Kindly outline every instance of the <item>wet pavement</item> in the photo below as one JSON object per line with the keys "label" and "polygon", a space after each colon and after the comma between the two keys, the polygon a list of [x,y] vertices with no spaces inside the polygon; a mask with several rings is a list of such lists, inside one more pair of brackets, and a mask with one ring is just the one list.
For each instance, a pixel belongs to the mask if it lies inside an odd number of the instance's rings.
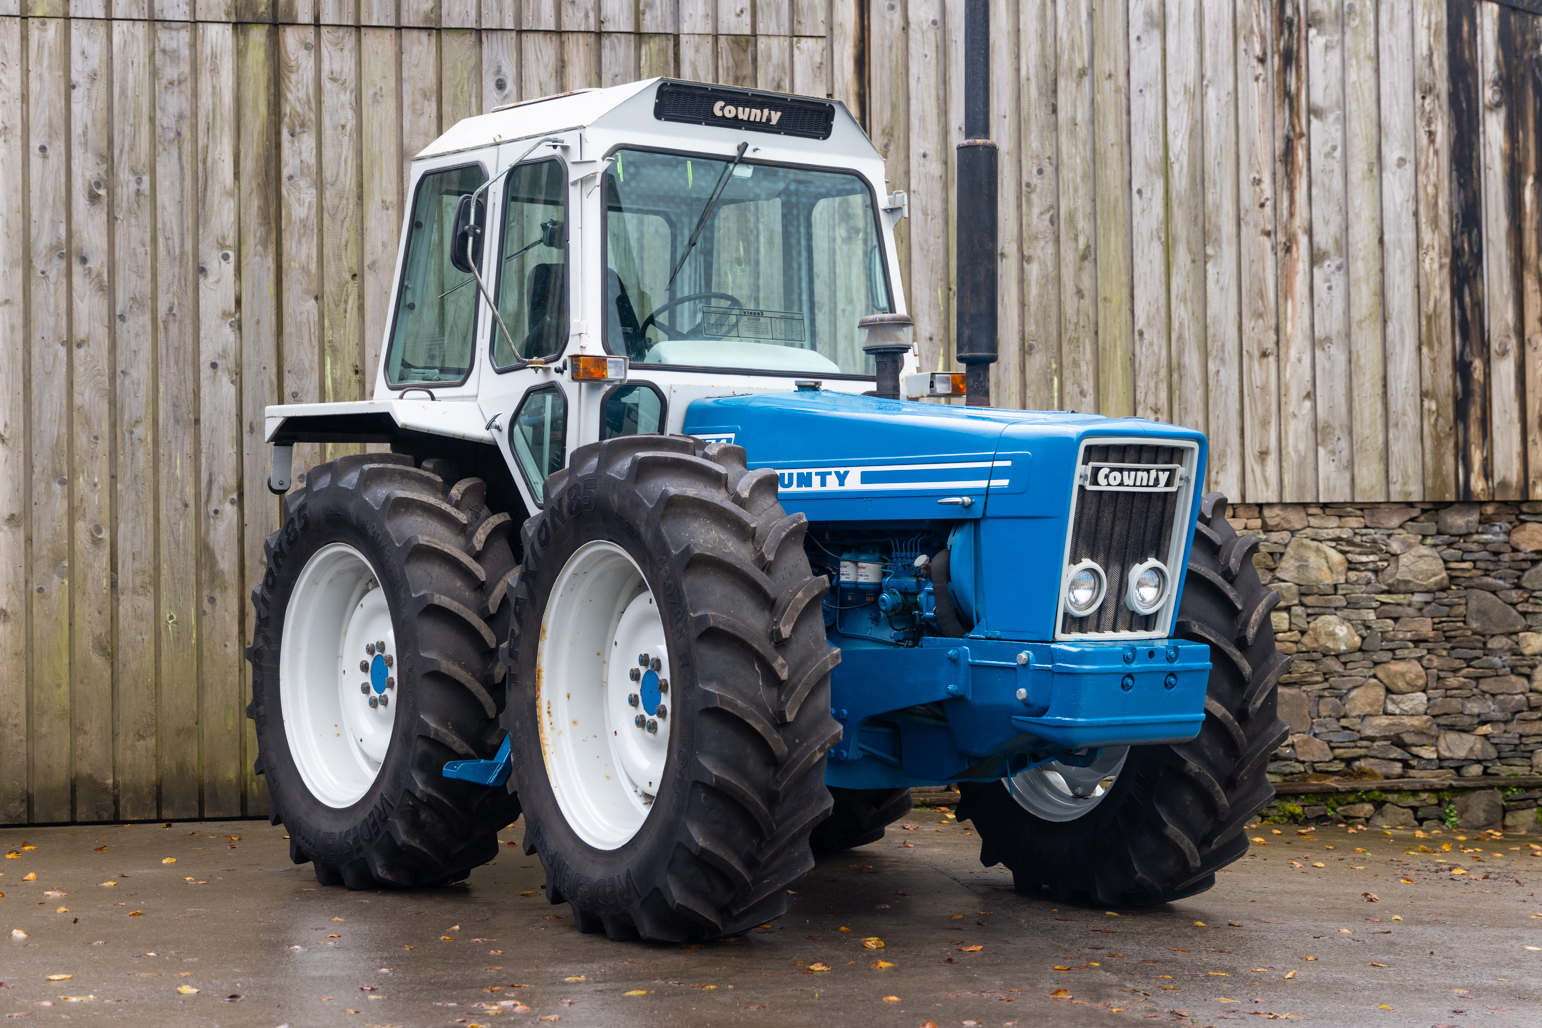
{"label": "wet pavement", "polygon": [[1287,1017],[1334,1025],[1542,1025],[1542,857],[1527,836],[1444,835],[1259,827],[1248,834],[1262,841],[1208,893],[1156,910],[1085,910],[1016,895],[1005,870],[979,866],[977,838],[945,813],[918,810],[880,842],[828,859],[795,887],[787,917],[735,939],[696,946],[621,944],[575,932],[567,907],[546,904],[538,863],[512,844],[462,886],[417,893],[351,892],[318,886],[309,867],[290,865],[283,829],[253,821],[0,829],[0,1011],[9,1023],[102,1022],[175,1026],[420,1026],[807,1025],[979,1026],[1156,1023],[1203,1024]]}

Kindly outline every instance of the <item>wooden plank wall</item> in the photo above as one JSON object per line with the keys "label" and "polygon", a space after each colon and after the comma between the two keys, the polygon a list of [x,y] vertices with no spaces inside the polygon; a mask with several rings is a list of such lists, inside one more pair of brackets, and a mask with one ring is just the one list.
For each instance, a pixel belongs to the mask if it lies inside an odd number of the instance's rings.
{"label": "wooden plank wall", "polygon": [[[993,5],[993,132],[1001,150],[1001,359],[993,376],[997,403],[1130,414],[1202,428],[1211,441],[1210,485],[1238,500],[1316,502],[1542,498],[1542,204],[1536,183],[1542,115],[1542,3],[1525,0],[1001,0]],[[891,184],[909,189],[911,214],[900,243],[925,363],[949,367],[954,309],[948,269],[953,137],[943,135],[959,79],[947,41],[962,33],[960,2],[887,0],[872,4],[869,129],[887,157]]]}
{"label": "wooden plank wall", "polygon": [[[660,74],[841,97],[859,115],[911,205],[897,238],[925,364],[949,367],[953,341],[954,147],[962,131],[961,0],[0,0],[0,572],[0,823],[254,815],[266,810],[245,709],[249,590],[262,573],[262,539],[277,523],[259,433],[265,403],[359,397],[378,360],[410,157],[459,117],[530,96]],[[992,4],[992,132],[1000,148],[1000,361],[994,372],[998,404],[1140,415],[1200,427],[1212,440],[1211,486],[1248,503],[1542,498],[1542,18],[1530,0],[998,0]]]}
{"label": "wooden plank wall", "polygon": [[245,713],[251,589],[263,573],[262,540],[278,523],[261,436],[265,404],[359,398],[378,361],[410,157],[459,118],[523,98],[665,74],[828,96],[835,81],[858,104],[862,16],[849,0],[0,0],[0,404],[0,823],[241,816],[266,812],[266,793],[250,770],[255,744]]}

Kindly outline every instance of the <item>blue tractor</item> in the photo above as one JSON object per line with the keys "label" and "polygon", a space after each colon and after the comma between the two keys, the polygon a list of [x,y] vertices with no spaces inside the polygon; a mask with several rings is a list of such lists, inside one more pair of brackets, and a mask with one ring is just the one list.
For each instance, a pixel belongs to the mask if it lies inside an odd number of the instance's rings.
{"label": "blue tractor", "polygon": [[[1201,891],[1248,846],[1243,824],[1273,797],[1264,766],[1283,738],[1274,689],[1289,661],[1275,652],[1267,591],[1218,494],[1202,495],[1207,443],[1199,432],[1141,420],[987,407],[993,287],[960,268],[962,375],[922,372],[911,339],[892,238],[907,198],[886,191],[882,158],[839,102],[657,79],[525,103],[460,122],[414,160],[390,324],[371,400],[269,407],[273,490],[285,494],[283,527],[270,537],[250,650],[258,759],[297,862],[310,861],[323,884],[415,887],[459,880],[497,853],[497,831],[524,815],[526,850],[540,854],[552,903],[568,902],[579,928],[619,938],[683,940],[731,934],[778,916],[815,854],[870,843],[910,808],[910,787],[957,783],[987,864],[1005,864],[1021,891],[1097,905],[1157,903]],[[974,139],[959,174],[993,196],[991,148]],[[295,446],[356,445],[290,483]],[[994,254],[994,212],[960,227],[960,249]]]}

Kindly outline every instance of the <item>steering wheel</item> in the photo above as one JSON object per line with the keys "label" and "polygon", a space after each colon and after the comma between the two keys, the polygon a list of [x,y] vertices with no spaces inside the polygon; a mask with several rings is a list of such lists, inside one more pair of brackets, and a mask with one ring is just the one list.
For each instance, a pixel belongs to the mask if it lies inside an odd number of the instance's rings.
{"label": "steering wheel", "polygon": [[643,320],[638,330],[638,336],[644,336],[649,326],[654,325],[671,338],[688,338],[698,333],[704,323],[705,317],[692,328],[682,331],[661,320],[660,315],[678,306],[689,302],[707,299],[720,299],[728,301],[732,306],[742,310],[745,306],[741,300],[731,294],[710,291],[687,294],[671,299],[659,305]]}

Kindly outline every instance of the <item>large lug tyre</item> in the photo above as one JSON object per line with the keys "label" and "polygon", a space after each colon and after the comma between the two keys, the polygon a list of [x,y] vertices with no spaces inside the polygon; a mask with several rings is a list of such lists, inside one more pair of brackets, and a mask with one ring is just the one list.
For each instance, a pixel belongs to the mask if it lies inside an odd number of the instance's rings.
{"label": "large lug tyre", "polygon": [[1184,744],[1136,747],[1104,754],[1104,767],[1064,770],[1067,788],[1052,793],[1028,771],[1007,783],[962,783],[958,815],[972,821],[982,840],[981,863],[1007,865],[1019,892],[1048,895],[1061,902],[1104,906],[1153,904],[1184,898],[1212,887],[1216,870],[1242,857],[1249,845],[1243,826],[1274,798],[1274,789],[1264,773],[1268,760],[1288,732],[1276,714],[1276,686],[1291,660],[1277,652],[1269,615],[1280,596],[1262,585],[1250,558],[1259,537],[1238,535],[1225,518],[1226,497],[1214,492],[1204,497],[1178,616],[1176,636],[1209,644],[1212,658],[1203,726],[1197,738]]}
{"label": "large lug tyre", "polygon": [[830,816],[816,827],[811,835],[811,845],[815,853],[834,853],[875,842],[884,837],[886,826],[901,818],[913,808],[910,788],[878,789],[852,789],[831,787],[833,806]]}
{"label": "large lug tyre", "polygon": [[247,714],[257,722],[257,771],[267,777],[273,822],[287,826],[294,862],[312,861],[319,882],[356,889],[380,886],[421,887],[456,881],[497,853],[496,832],[519,817],[518,801],[506,791],[443,778],[441,771],[450,759],[493,757],[502,739],[503,670],[495,646],[507,623],[506,587],[514,569],[508,515],[487,510],[482,479],[456,479],[447,463],[392,454],[348,455],[311,469],[306,487],[286,496],[284,526],[266,541],[267,572],[252,596],[256,612],[253,644],[246,651],[253,673],[253,698]]}
{"label": "large lug tyre", "polygon": [[551,903],[569,902],[579,930],[624,938],[679,942],[732,934],[784,913],[787,886],[813,866],[807,835],[831,808],[823,777],[827,752],[840,736],[829,708],[829,672],[840,656],[825,640],[821,601],[829,583],[813,575],[802,547],[806,521],[779,506],[775,472],[745,470],[743,449],[683,437],[631,436],[582,447],[547,483],[547,506],[523,527],[524,563],[512,586],[513,608],[508,646],[509,700],[505,715],[515,762],[509,788],[519,793],[526,821],[525,848],[541,857]]}

